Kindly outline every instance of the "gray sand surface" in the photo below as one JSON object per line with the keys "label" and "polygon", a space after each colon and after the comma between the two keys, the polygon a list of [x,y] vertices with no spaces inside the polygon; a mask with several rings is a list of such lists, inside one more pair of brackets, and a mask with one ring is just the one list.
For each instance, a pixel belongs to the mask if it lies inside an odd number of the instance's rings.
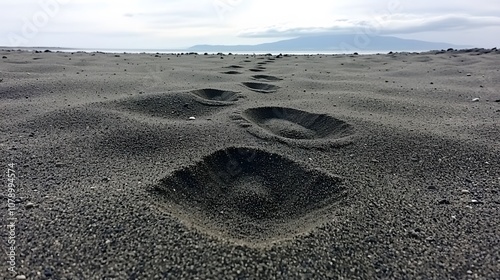
{"label": "gray sand surface", "polygon": [[[0,58],[0,101],[1,215],[2,222],[15,217],[16,273],[31,279],[500,279],[500,52],[483,50],[367,55],[264,56],[72,53],[39,53],[2,50]],[[15,177],[15,211],[9,216],[7,168],[13,162]],[[16,277],[8,271],[8,256],[2,253],[0,279]],[[2,226],[2,249],[8,253],[8,230]]]}

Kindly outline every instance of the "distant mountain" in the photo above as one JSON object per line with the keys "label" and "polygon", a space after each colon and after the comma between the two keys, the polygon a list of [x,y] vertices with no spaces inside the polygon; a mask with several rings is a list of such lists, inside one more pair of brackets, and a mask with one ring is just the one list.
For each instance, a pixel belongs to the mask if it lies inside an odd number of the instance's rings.
{"label": "distant mountain", "polygon": [[206,52],[242,52],[246,51],[253,52],[279,52],[296,51],[305,52],[310,51],[315,52],[319,51],[336,52],[347,52],[380,51],[415,51],[438,50],[452,48],[467,48],[471,46],[461,46],[445,43],[429,42],[425,41],[404,39],[388,36],[381,36],[359,35],[351,34],[349,35],[331,35],[309,36],[255,45],[197,45],[188,49],[189,51]]}

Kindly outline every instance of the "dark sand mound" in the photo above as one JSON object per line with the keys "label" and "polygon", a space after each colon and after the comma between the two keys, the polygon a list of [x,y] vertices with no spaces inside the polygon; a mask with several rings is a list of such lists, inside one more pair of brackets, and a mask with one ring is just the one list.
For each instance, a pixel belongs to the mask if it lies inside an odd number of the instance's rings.
{"label": "dark sand mound", "polygon": [[214,105],[226,105],[227,101],[223,104],[216,103],[208,104],[208,100],[202,101],[191,94],[187,93],[163,93],[140,97],[129,98],[125,100],[109,103],[120,109],[151,116],[175,119],[187,119],[192,116],[197,117],[210,115],[221,109]]}
{"label": "dark sand mound", "polygon": [[[161,180],[152,190],[160,198],[161,204],[175,205],[174,215],[203,231],[212,234],[219,233],[231,239],[255,245],[268,241],[291,237],[306,230],[322,220],[317,211],[322,208],[330,207],[342,198],[341,178],[317,171],[306,169],[296,162],[273,153],[251,148],[228,148],[209,155],[195,165],[179,170]],[[301,219],[308,215],[309,219]]]}
{"label": "dark sand mound", "polygon": [[227,104],[238,101],[239,97],[238,93],[232,91],[222,90],[209,88],[207,89],[203,89],[191,91],[194,95],[201,98],[203,103],[210,105],[229,105]]}
{"label": "dark sand mound", "polygon": [[249,69],[249,71],[254,72],[263,72],[264,70],[265,69],[253,68],[251,69]]}
{"label": "dark sand mound", "polygon": [[223,74],[227,74],[232,75],[243,74],[241,72],[235,71],[228,71],[224,72],[220,72]]}
{"label": "dark sand mound", "polygon": [[349,143],[349,136],[353,135],[353,130],[351,126],[345,122],[325,114],[316,114],[296,109],[281,107],[261,107],[248,109],[242,113],[243,117],[249,121],[253,125],[247,126],[249,132],[260,138],[275,139],[288,143],[292,143],[306,145],[310,145],[319,140],[326,140],[338,145]]}
{"label": "dark sand mound", "polygon": [[251,90],[254,91],[262,93],[271,93],[275,92],[280,88],[277,86],[273,85],[264,83],[248,82],[241,83]]}
{"label": "dark sand mound", "polygon": [[255,75],[251,77],[256,80],[269,81],[278,81],[282,80],[281,78],[269,75]]}
{"label": "dark sand mound", "polygon": [[116,121],[120,120],[119,117],[102,111],[97,108],[81,107],[76,108],[64,109],[49,112],[44,114],[26,122],[23,126],[35,132],[34,134],[45,132],[49,132],[89,130],[90,129],[106,129],[114,126]]}

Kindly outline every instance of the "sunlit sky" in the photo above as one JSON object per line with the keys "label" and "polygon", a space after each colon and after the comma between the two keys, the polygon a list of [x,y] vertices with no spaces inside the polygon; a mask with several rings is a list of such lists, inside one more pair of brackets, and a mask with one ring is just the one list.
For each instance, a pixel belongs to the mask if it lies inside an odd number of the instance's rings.
{"label": "sunlit sky", "polygon": [[299,1],[256,0],[58,0],[1,0],[0,19],[0,46],[40,46],[82,48],[149,49],[182,49],[198,44],[253,44],[276,41],[310,34],[365,33],[372,35],[389,35],[398,37],[481,47],[500,47],[500,0],[482,0],[478,1],[450,0],[379,0],[322,1],[318,0]]}

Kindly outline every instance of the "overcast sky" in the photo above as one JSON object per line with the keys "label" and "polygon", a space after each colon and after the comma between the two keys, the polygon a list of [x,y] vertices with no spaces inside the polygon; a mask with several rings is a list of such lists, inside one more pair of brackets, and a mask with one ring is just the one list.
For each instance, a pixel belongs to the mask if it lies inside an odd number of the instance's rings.
{"label": "overcast sky", "polygon": [[52,46],[79,48],[152,49],[179,49],[198,44],[252,44],[275,41],[304,35],[328,33],[365,33],[369,35],[392,35],[400,37],[483,47],[500,47],[500,0],[453,1],[449,0],[354,0],[344,1],[322,0],[292,1],[264,0],[66,0],[1,0],[0,46]]}

